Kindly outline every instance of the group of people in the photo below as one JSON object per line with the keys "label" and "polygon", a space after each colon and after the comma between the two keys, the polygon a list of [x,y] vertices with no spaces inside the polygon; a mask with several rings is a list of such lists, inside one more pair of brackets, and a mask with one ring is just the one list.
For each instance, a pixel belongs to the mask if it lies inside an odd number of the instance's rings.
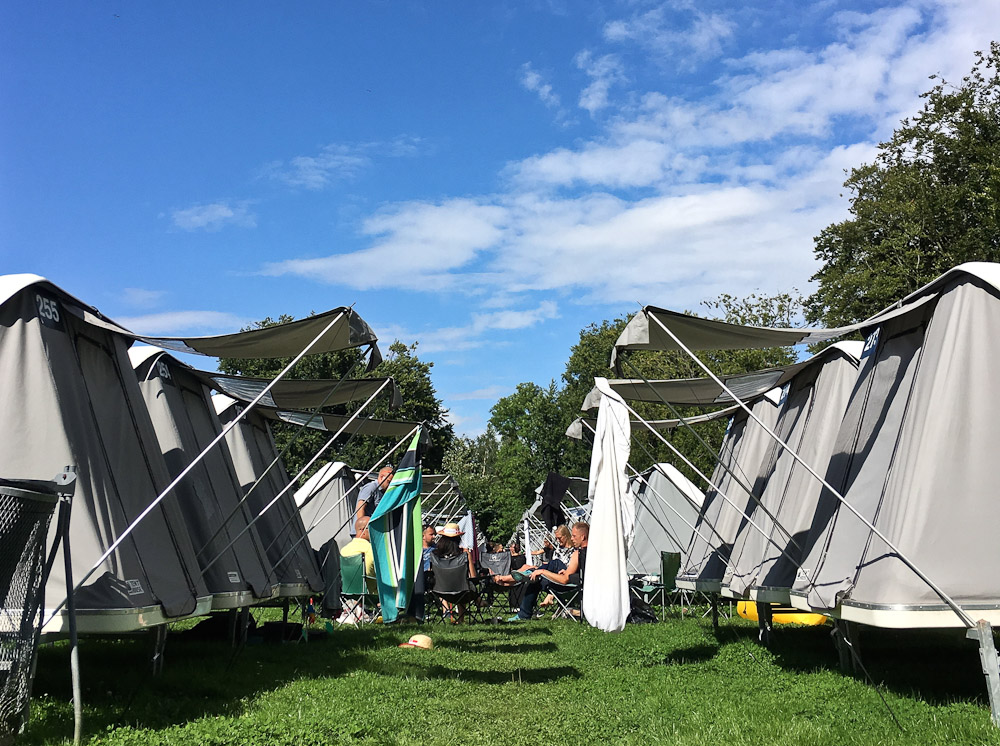
{"label": "group of people", "polygon": [[[503,588],[525,584],[519,611],[507,621],[531,620],[535,613],[537,600],[542,591],[549,591],[540,606],[555,604],[554,588],[581,584],[586,564],[586,555],[589,536],[589,524],[581,521],[569,528],[563,524],[554,530],[555,546],[547,538],[543,548],[531,553],[531,560],[507,575],[496,575],[484,569],[487,580]],[[449,560],[464,554],[468,557],[468,572],[470,580],[477,578],[477,568],[469,549],[462,546],[463,533],[457,523],[448,523],[439,531],[432,526],[423,528],[421,573],[415,588],[412,612],[417,619],[423,620],[425,605],[424,596],[435,560]],[[363,555],[369,591],[375,592],[375,562],[368,529],[370,519],[392,480],[393,470],[388,465],[379,471],[377,480],[363,487],[356,503],[354,523],[354,538],[341,549],[341,557]],[[465,604],[445,604],[445,610],[454,623],[461,623],[466,613]],[[361,620],[357,608],[345,609],[340,621],[349,623]]]}

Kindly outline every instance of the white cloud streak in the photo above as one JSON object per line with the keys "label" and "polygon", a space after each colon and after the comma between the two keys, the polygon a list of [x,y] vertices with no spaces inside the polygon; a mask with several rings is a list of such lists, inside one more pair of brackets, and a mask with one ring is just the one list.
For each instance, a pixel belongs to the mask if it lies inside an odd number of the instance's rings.
{"label": "white cloud streak", "polygon": [[130,330],[142,335],[177,336],[196,333],[201,335],[234,332],[250,324],[251,320],[231,313],[199,310],[179,310],[116,318],[117,323]]}
{"label": "white cloud streak", "polygon": [[256,228],[256,217],[250,212],[249,203],[245,202],[231,203],[223,201],[208,204],[196,205],[187,208],[174,210],[171,214],[171,220],[176,227],[186,231],[194,231],[201,230],[214,232],[228,226],[234,226],[248,228]]}
{"label": "white cloud streak", "polygon": [[363,143],[337,143],[325,145],[315,154],[294,156],[286,161],[278,160],[265,165],[261,171],[261,176],[279,181],[289,186],[311,190],[321,190],[338,181],[348,181],[356,178],[359,174],[373,166],[376,158],[417,156],[422,146],[422,141],[416,137],[402,136],[390,141],[375,141]]}
{"label": "white cloud streak", "polygon": [[551,84],[545,81],[541,74],[533,69],[530,63],[524,63],[521,67],[520,83],[527,90],[536,94],[542,103],[552,109],[559,109],[561,105],[561,101],[559,95],[555,93]]}

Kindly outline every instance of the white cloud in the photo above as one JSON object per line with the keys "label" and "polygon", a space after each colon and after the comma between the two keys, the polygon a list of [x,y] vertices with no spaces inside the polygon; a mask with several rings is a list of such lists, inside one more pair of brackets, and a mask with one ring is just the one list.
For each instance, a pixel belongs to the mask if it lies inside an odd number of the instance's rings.
{"label": "white cloud", "polygon": [[448,400],[453,401],[480,400],[493,400],[497,399],[511,391],[511,387],[502,385],[492,385],[487,387],[472,391],[457,393],[453,393],[445,395]]}
{"label": "white cloud", "polygon": [[579,100],[580,107],[588,111],[591,116],[609,105],[609,91],[614,84],[627,82],[622,64],[616,55],[609,54],[594,58],[589,50],[584,50],[577,54],[574,60],[575,64],[591,78],[591,82],[581,93]]}
{"label": "white cloud", "polygon": [[680,59],[685,67],[689,67],[693,61],[722,55],[724,42],[733,36],[736,26],[733,22],[720,14],[702,12],[690,3],[665,3],[643,13],[636,14],[627,19],[611,21],[604,26],[604,35],[607,40],[620,43],[635,42],[662,58]]}
{"label": "white cloud", "polygon": [[501,237],[505,211],[497,206],[466,199],[453,199],[439,204],[419,202],[404,203],[370,217],[362,226],[362,234],[373,237],[375,242],[371,247],[360,251],[310,259],[291,260],[268,265],[262,272],[269,275],[297,275],[321,281],[362,289],[397,287],[416,290],[437,290],[454,285],[457,279],[453,272],[466,267],[476,259],[480,251],[494,245]]}
{"label": "white cloud", "polygon": [[117,318],[117,323],[134,332],[149,336],[178,336],[195,333],[200,335],[235,332],[249,325],[251,320],[226,312],[190,310],[170,311]]}
{"label": "white cloud", "polygon": [[125,304],[134,308],[149,308],[154,307],[159,304],[166,295],[166,291],[137,288],[124,288],[121,294],[122,300]]}
{"label": "white cloud", "polygon": [[175,226],[183,230],[191,231],[202,230],[213,232],[230,225],[248,228],[256,228],[256,218],[250,211],[248,202],[233,203],[225,202],[217,202],[208,204],[196,205],[187,208],[175,210],[171,213],[171,219]]}
{"label": "white cloud", "polygon": [[410,330],[395,324],[380,326],[375,324],[378,337],[383,342],[397,339],[407,344],[418,342],[418,352],[437,352],[462,351],[481,347],[489,343],[486,338],[489,332],[498,331],[511,331],[533,327],[549,319],[558,318],[557,304],[553,301],[542,301],[537,307],[530,309],[501,311],[486,313],[473,313],[468,324],[450,327],[443,327],[422,331]]}
{"label": "white cloud", "polygon": [[317,154],[294,156],[287,161],[275,161],[266,165],[262,170],[262,175],[282,182],[290,186],[314,190],[323,189],[333,182],[353,179],[364,170],[372,166],[374,157],[403,157],[417,155],[423,142],[418,138],[401,136],[391,141],[377,141],[351,144],[337,143],[323,146]]}
{"label": "white cloud", "polygon": [[554,109],[558,109],[561,105],[560,96],[555,93],[551,84],[544,80],[541,74],[533,69],[530,63],[525,63],[521,66],[520,73],[521,71],[520,83],[525,89],[536,94],[542,102],[548,107]]}

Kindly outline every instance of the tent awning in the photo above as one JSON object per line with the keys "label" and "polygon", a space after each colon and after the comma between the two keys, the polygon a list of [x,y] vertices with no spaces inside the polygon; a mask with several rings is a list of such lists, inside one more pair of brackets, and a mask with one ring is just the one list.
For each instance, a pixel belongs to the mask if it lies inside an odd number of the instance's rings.
{"label": "tent awning", "polygon": [[[258,404],[255,409],[264,417],[273,420],[333,433],[338,431],[350,420],[350,416],[312,413],[271,407]],[[420,423],[394,420],[378,420],[358,416],[345,428],[344,433],[402,438],[411,432]],[[212,397],[217,413],[222,413],[240,402],[224,394],[217,394]]]}
{"label": "tent awning", "polygon": [[[137,334],[109,319],[93,307],[82,302],[41,276],[29,274],[0,275],[0,306],[24,288],[37,284],[41,290],[54,293],[72,302],[70,311],[88,323],[152,345],[178,352],[218,357],[243,358],[270,358],[295,356],[323,332],[324,328],[337,319],[310,351],[314,354],[373,344],[378,340],[370,326],[351,308],[342,307],[291,322],[264,328],[221,335],[197,337],[154,337]],[[46,313],[59,313],[58,307]]]}
{"label": "tent awning", "polygon": [[[709,405],[730,403],[734,401],[719,383],[709,378],[646,381],[639,379],[617,379],[609,381],[610,387],[627,401],[667,402],[677,405]],[[858,360],[862,352],[863,343],[859,341],[847,341],[834,344],[806,360],[798,363],[728,376],[719,376],[725,385],[742,401],[751,401],[773,389],[783,385],[806,367],[827,359],[832,355],[840,353]],[[593,388],[585,400],[582,409],[587,410],[595,408],[599,404],[600,392]]]}
{"label": "tent awning", "polygon": [[[739,408],[737,404],[717,411],[688,418],[683,421],[688,424],[698,424],[732,416]],[[592,429],[596,427],[596,419],[580,417],[573,421],[567,429],[566,436],[579,440],[583,439],[586,422]],[[648,420],[644,422],[658,430],[670,431],[677,428],[683,422],[679,419],[669,419],[665,420]],[[631,424],[643,424],[638,420],[632,419]],[[627,400],[630,397],[622,395]]]}
{"label": "tent awning", "polygon": [[955,267],[896,303],[865,320],[852,325],[828,329],[769,328],[735,324],[692,316],[653,306],[646,306],[628,323],[616,342],[610,365],[616,366],[620,350],[648,349],[653,350],[679,350],[677,343],[662,329],[657,321],[666,326],[692,350],[727,349],[744,349],[813,344],[855,332],[888,320],[936,297],[937,291],[957,274],[973,275],[1000,292],[1000,264],[985,262],[969,262]]}
{"label": "tent awning", "polygon": [[[398,408],[402,403],[401,395],[393,379],[389,378],[337,379],[284,379],[277,382],[261,400],[260,404],[279,409],[309,410],[322,406],[331,406],[367,399],[387,383],[384,395],[390,399],[390,408]],[[178,360],[161,348],[146,346],[133,346],[129,351],[129,356],[134,366],[157,354],[169,356],[171,364],[184,366],[205,385],[234,399],[249,403],[273,382],[267,379],[231,375],[194,369]]]}

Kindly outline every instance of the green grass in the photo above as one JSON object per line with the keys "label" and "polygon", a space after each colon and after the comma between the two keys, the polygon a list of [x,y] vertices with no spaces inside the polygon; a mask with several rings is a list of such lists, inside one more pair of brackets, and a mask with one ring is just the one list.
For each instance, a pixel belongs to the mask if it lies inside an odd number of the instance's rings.
{"label": "green grass", "polygon": [[[588,743],[729,745],[734,744],[1000,744],[1000,733],[992,725],[975,646],[954,636],[871,633],[862,640],[867,668],[879,685],[840,674],[828,628],[781,628],[771,651],[755,644],[756,626],[741,620],[723,622],[718,636],[704,619],[688,618],[635,627],[613,636],[569,621],[458,627],[435,625],[422,629],[436,641],[434,651],[395,647],[415,631],[415,627],[343,629],[307,643],[249,645],[235,657],[225,642],[193,641],[173,632],[168,643],[165,672],[156,679],[148,676],[151,642],[147,637],[117,641],[85,640],[80,646],[86,741],[93,744],[397,744],[531,745]],[[62,743],[72,735],[67,649],[64,644],[41,649],[29,727],[19,744]],[[904,728],[894,724],[880,693]]]}

